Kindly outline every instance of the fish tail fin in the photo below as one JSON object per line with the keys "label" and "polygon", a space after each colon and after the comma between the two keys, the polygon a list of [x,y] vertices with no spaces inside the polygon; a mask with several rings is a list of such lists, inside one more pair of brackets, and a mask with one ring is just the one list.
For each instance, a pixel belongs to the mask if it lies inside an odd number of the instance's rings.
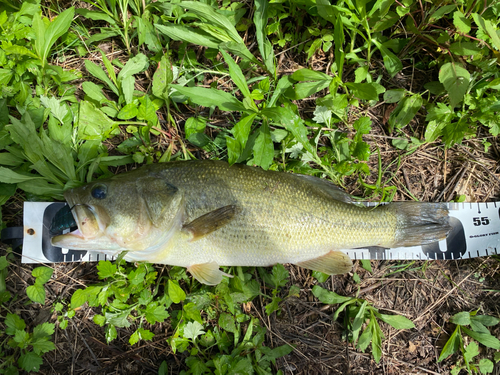
{"label": "fish tail fin", "polygon": [[451,229],[449,222],[448,209],[445,203],[412,202],[395,202],[385,207],[397,217],[397,228],[393,247],[399,247],[416,246],[439,241],[445,238]]}

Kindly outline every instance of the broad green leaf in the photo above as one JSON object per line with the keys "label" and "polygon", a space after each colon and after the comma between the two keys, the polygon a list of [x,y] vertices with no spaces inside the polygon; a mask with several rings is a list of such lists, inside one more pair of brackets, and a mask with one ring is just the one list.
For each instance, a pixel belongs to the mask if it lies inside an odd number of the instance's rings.
{"label": "broad green leaf", "polygon": [[146,329],[140,328],[139,328],[130,336],[129,340],[129,344],[132,345],[136,344],[138,342],[142,339],[143,340],[150,340],[154,337],[154,333]]}
{"label": "broad green leaf", "polygon": [[115,339],[117,338],[117,331],[114,325],[110,324],[106,327],[105,334],[105,335],[107,343],[109,343]]}
{"label": "broad green leaf", "polygon": [[372,327],[374,323],[374,320],[370,320],[367,327],[365,328],[358,341],[357,346],[358,349],[364,352],[366,350],[372,339],[373,334],[372,333]]}
{"label": "broad green leaf", "polygon": [[240,145],[240,149],[242,150],[245,148],[251,129],[251,127],[257,114],[258,113],[253,113],[249,115],[241,118],[235,125],[231,130],[231,131]]}
{"label": "broad green leaf", "polygon": [[[222,54],[225,61],[228,66],[231,78],[236,85],[240,90],[244,97],[251,100],[251,94],[248,85],[241,69],[235,62],[230,55],[225,52],[226,51],[221,50],[221,54]],[[257,108],[252,100],[253,107],[257,110]]]}
{"label": "broad green leaf", "polygon": [[203,324],[203,320],[201,317],[200,310],[195,303],[190,302],[184,305],[183,310],[185,314],[186,318],[193,320],[200,323],[201,324]]}
{"label": "broad green leaf", "polygon": [[472,342],[469,343],[465,349],[464,354],[464,358],[469,364],[473,359],[473,358],[479,355],[479,347],[477,343],[472,341]]}
{"label": "broad green leaf", "polygon": [[148,323],[153,324],[157,323],[158,322],[162,322],[169,317],[169,314],[167,310],[164,305],[158,305],[155,303],[150,303],[146,308],[145,316]]}
{"label": "broad green leaf", "polygon": [[481,374],[486,374],[493,373],[495,364],[490,360],[486,358],[484,358],[479,361],[479,367]]}
{"label": "broad green leaf", "polygon": [[8,70],[6,69],[0,68],[0,85],[8,85],[13,75],[14,74],[12,70]]}
{"label": "broad green leaf", "polygon": [[42,304],[44,304],[46,295],[45,290],[43,286],[43,284],[37,283],[35,281],[35,284],[27,287],[26,292],[27,296],[29,297],[31,301]]}
{"label": "broad green leaf", "polygon": [[46,283],[51,277],[54,271],[52,268],[51,268],[43,266],[33,269],[32,274],[36,279],[36,281],[42,284]]}
{"label": "broad green leaf", "polygon": [[207,107],[217,106],[224,111],[245,111],[244,105],[232,95],[221,90],[203,88],[201,87],[186,87],[174,84],[169,86],[180,92],[183,95],[187,96],[190,100],[196,104]]}
{"label": "broad green leaf", "polygon": [[461,339],[460,326],[457,325],[456,329],[455,330],[450,337],[443,348],[440,355],[438,359],[438,362],[440,362],[459,350],[460,342],[461,344]]}
{"label": "broad green leaf", "polygon": [[396,103],[400,101],[404,96],[406,92],[406,90],[402,89],[393,89],[391,90],[387,90],[384,94],[384,101],[387,103]]}
{"label": "broad green leaf", "polygon": [[462,117],[458,120],[445,125],[443,129],[443,139],[446,147],[448,148],[452,147],[456,143],[460,143],[465,135],[469,129],[469,124],[467,118]]}
{"label": "broad green leaf", "polygon": [[419,94],[415,94],[405,98],[399,102],[397,106],[392,112],[389,118],[388,124],[390,134],[395,128],[400,129],[409,124],[416,114],[420,109],[423,103],[423,98]]}
{"label": "broad green leaf", "polygon": [[224,42],[219,45],[219,50],[226,50],[236,55],[249,62],[262,66],[262,63],[251,53],[243,42]]}
{"label": "broad green leaf", "polygon": [[54,334],[55,330],[55,325],[52,323],[46,322],[36,326],[33,331],[33,338],[36,339],[42,337],[48,337],[53,334]]}
{"label": "broad green leaf", "polygon": [[122,81],[127,78],[139,73],[147,69],[149,65],[148,58],[144,54],[140,53],[128,60],[123,69],[119,73],[117,77],[117,81]]}
{"label": "broad green leaf", "polygon": [[19,367],[26,371],[30,373],[34,372],[38,372],[40,368],[40,366],[43,362],[43,360],[40,355],[37,354],[31,351],[28,351],[22,354],[21,354],[18,360],[18,363]]}
{"label": "broad green leaf", "polygon": [[500,340],[490,334],[481,333],[470,330],[469,329],[465,327],[461,327],[461,330],[466,334],[485,346],[492,348],[496,350],[500,350]]}
{"label": "broad green leaf", "polygon": [[484,325],[485,326],[492,326],[497,324],[500,323],[500,319],[492,316],[484,315],[474,315],[476,316],[471,316],[471,320],[477,321]]}
{"label": "broad green leaf", "polygon": [[15,314],[9,313],[7,313],[4,323],[7,328],[6,327],[5,333],[12,336],[15,334],[16,330],[23,330],[26,328],[26,324],[22,318]]}
{"label": "broad green leaf", "polygon": [[468,71],[457,64],[453,63],[446,63],[440,68],[439,75],[439,80],[444,86],[449,96],[450,100],[450,106],[453,108],[461,102],[469,86],[470,78],[470,74]]}
{"label": "broad green leaf", "polygon": [[0,165],[14,166],[15,167],[20,165],[24,163],[25,159],[8,152],[2,152],[4,153],[0,153]]}
{"label": "broad green leaf", "polygon": [[87,95],[92,99],[96,101],[101,104],[109,100],[107,98],[103,93],[102,90],[102,87],[92,82],[88,81],[82,83],[82,88],[86,95]]}
{"label": "broad green leaf", "polygon": [[228,155],[228,163],[231,165],[237,162],[241,155],[242,151],[242,150],[238,141],[228,136],[226,136],[226,143]]}
{"label": "broad green leaf", "polygon": [[460,312],[454,315],[450,318],[450,322],[457,325],[470,325],[470,313],[466,311],[462,311],[464,312]]}
{"label": "broad green leaf", "polygon": [[113,121],[100,110],[95,107],[92,103],[85,101],[81,101],[80,104],[78,126],[78,138],[86,140],[98,140],[102,141],[109,138],[110,134],[118,125]]}
{"label": "broad green leaf", "polygon": [[26,47],[18,45],[13,45],[11,46],[2,46],[2,48],[7,55],[12,54],[16,54],[29,56],[38,59],[38,56]]}
{"label": "broad green leaf", "polygon": [[100,260],[98,265],[97,267],[98,271],[98,275],[100,279],[111,277],[115,275],[117,271],[117,266],[109,261],[104,261]]}
{"label": "broad green leaf", "polygon": [[306,98],[313,95],[318,92],[326,88],[330,85],[331,80],[327,81],[326,79],[322,81],[303,82],[295,84],[293,90],[291,87],[287,92],[287,97],[293,100],[298,100]]}
{"label": "broad green leaf", "polygon": [[135,79],[133,76],[129,75],[130,76],[123,77],[120,82],[123,96],[125,103],[130,104],[132,104],[135,85]]}
{"label": "broad green leaf", "polygon": [[327,74],[309,69],[304,68],[296,71],[291,75],[291,78],[297,81],[331,81],[332,77],[328,76]]}
{"label": "broad green leaf", "polygon": [[382,340],[384,336],[377,321],[373,315],[372,313],[371,315],[371,320],[373,320],[372,333],[372,354],[374,358],[376,363],[379,363],[382,355]]}
{"label": "broad green leaf", "polygon": [[31,343],[36,354],[43,354],[55,349],[55,347],[54,343],[50,341],[50,338],[41,338]]}
{"label": "broad green leaf", "polygon": [[385,68],[391,77],[394,77],[398,72],[402,70],[403,65],[399,58],[381,43],[379,43],[376,39],[372,39],[373,43],[378,47],[382,55]]}
{"label": "broad green leaf", "polygon": [[379,92],[378,86],[381,86],[374,83],[355,83],[349,82],[345,84],[352,92],[354,96],[360,99],[367,100],[378,100]]}
{"label": "broad green leaf", "polygon": [[414,323],[412,321],[405,317],[400,315],[391,315],[381,314],[380,313],[379,318],[386,323],[397,329],[410,329],[415,327]]}
{"label": "broad green leaf", "polygon": [[152,91],[153,95],[162,99],[167,100],[168,98],[168,91],[169,85],[173,79],[173,74],[171,64],[166,54],[161,59],[155,72],[153,76]]}
{"label": "broad green leaf", "polygon": [[335,46],[334,51],[335,57],[335,61],[337,68],[337,76],[342,79],[344,60],[345,62],[345,55],[343,47],[345,41],[344,30],[344,26],[341,17],[336,17],[335,23],[334,34],[334,38]]}
{"label": "broad green leaf", "polygon": [[138,113],[138,109],[137,105],[133,103],[129,103],[124,106],[119,112],[117,116],[118,119],[124,120],[128,120],[136,117]]}
{"label": "broad green leaf", "polygon": [[457,42],[450,44],[449,49],[452,52],[457,55],[464,56],[474,56],[480,53],[481,49],[476,43],[470,42],[457,41]]}
{"label": "broad green leaf", "polygon": [[116,25],[116,21],[112,17],[105,13],[100,11],[92,11],[88,9],[83,8],[80,8],[76,9],[76,14],[82,15],[83,17],[91,19],[97,21],[104,21],[110,24],[111,25]]}
{"label": "broad green leaf", "polygon": [[54,116],[56,118],[62,123],[64,123],[64,117],[68,114],[68,110],[67,108],[61,101],[54,97],[49,98],[43,95],[40,96],[40,101],[45,107],[50,109],[51,112]]}
{"label": "broad green leaf", "polygon": [[317,285],[315,285],[312,290],[313,295],[319,299],[322,303],[331,305],[334,304],[338,304],[353,300],[353,297],[349,297],[341,296],[335,293],[336,292],[329,291]]}
{"label": "broad green leaf", "polygon": [[467,34],[470,32],[471,28],[471,21],[465,17],[465,15],[460,11],[455,11],[453,14],[453,22],[455,26],[459,32]]}
{"label": "broad green leaf", "polygon": [[431,24],[443,17],[445,15],[449,13],[456,8],[456,4],[452,4],[450,5],[446,5],[439,7],[438,8],[430,17],[428,22]]}
{"label": "broad green leaf", "polygon": [[[54,19],[46,29],[40,25],[34,29],[36,37],[35,47],[43,65],[46,64],[50,50],[57,39],[67,32],[71,24],[75,11],[74,7],[71,7],[60,14]],[[39,21],[43,24],[43,19]],[[43,31],[43,36],[39,34]],[[35,15],[33,20],[34,22],[36,17]]]}
{"label": "broad green leaf", "polygon": [[254,163],[259,166],[266,170],[268,169],[271,164],[274,157],[274,148],[270,132],[269,127],[267,123],[263,123],[260,128],[253,148],[254,159]]}
{"label": "broad green leaf", "polygon": [[84,289],[79,289],[75,291],[71,297],[70,308],[75,309],[81,306],[87,302],[87,295]]}
{"label": "broad green leaf", "polygon": [[353,342],[357,342],[360,332],[362,325],[364,322],[366,318],[365,317],[366,308],[368,304],[368,303],[365,299],[361,305],[358,312],[355,317],[352,324],[352,334]]}
{"label": "broad green leaf", "polygon": [[206,126],[206,121],[204,118],[200,117],[193,117],[195,116],[188,118],[188,120],[186,120],[185,126],[185,130],[186,138],[188,138],[192,135],[196,133],[204,133]]}
{"label": "broad green leaf", "polygon": [[186,299],[186,295],[185,293],[179,285],[177,281],[173,281],[169,279],[168,282],[168,294],[170,298],[173,302],[177,304],[185,300]]}
{"label": "broad green leaf", "polygon": [[236,333],[237,331],[235,323],[235,319],[231,314],[225,313],[221,313],[219,317],[218,325],[224,330],[232,333]]}
{"label": "broad green leaf", "polygon": [[5,183],[13,184],[38,179],[42,179],[42,177],[34,175],[26,175],[18,173],[10,169],[4,167],[0,167],[0,182]]}

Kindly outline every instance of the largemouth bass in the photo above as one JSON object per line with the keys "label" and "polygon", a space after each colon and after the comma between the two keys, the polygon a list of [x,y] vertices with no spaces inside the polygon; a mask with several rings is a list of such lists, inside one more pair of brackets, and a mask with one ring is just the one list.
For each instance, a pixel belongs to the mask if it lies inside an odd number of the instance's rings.
{"label": "largemouth bass", "polygon": [[401,202],[375,208],[366,208],[353,203],[351,197],[326,180],[309,176],[269,171],[242,165],[229,165],[220,161],[189,161],[150,165],[66,191],[65,196],[78,227],[76,231],[51,238],[53,245],[78,250],[101,250],[114,255],[128,249],[125,259],[131,261],[144,261],[185,267],[200,282],[211,285],[219,284],[224,274],[218,266],[268,266],[278,263],[292,263],[310,269],[332,274],[347,273],[353,265],[348,256],[339,250],[369,246],[395,247],[425,244],[445,238],[449,230],[447,209],[444,204]]}

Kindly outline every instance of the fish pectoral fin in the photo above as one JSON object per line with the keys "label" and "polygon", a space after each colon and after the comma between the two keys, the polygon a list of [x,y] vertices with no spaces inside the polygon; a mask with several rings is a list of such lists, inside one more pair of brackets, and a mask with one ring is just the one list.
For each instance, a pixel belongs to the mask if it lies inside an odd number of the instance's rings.
{"label": "fish pectoral fin", "polygon": [[215,262],[211,262],[209,263],[197,264],[189,266],[187,269],[199,282],[208,285],[215,285],[219,284],[222,280],[222,276],[233,277],[233,276],[223,272],[219,269],[219,265]]}
{"label": "fish pectoral fin", "polygon": [[309,260],[302,262],[296,263],[298,266],[332,275],[340,274],[344,274],[348,272],[352,269],[352,262],[348,255],[340,251],[330,251],[330,252],[320,257]]}
{"label": "fish pectoral fin", "polygon": [[195,241],[217,230],[225,225],[231,221],[234,216],[236,212],[236,205],[228,205],[215,210],[208,213],[197,218],[191,222],[183,226],[182,231],[192,234],[191,241]]}

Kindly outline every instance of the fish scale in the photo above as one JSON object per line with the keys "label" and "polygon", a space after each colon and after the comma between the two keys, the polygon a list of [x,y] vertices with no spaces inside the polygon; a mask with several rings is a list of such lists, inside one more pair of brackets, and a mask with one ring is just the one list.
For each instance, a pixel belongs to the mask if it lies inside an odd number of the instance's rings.
{"label": "fish scale", "polygon": [[[65,194],[68,203],[75,207],[74,214],[77,223],[88,222],[83,239],[71,234],[54,237],[52,242],[74,249],[89,249],[89,244],[102,250],[130,250],[124,259],[140,260],[186,267],[198,280],[211,284],[219,282],[223,274],[218,270],[218,266],[266,266],[278,263],[292,263],[329,273],[340,273],[350,269],[350,261],[346,255],[335,250],[374,246],[408,246],[436,241],[446,236],[448,211],[444,205],[409,202],[372,208],[353,204],[349,196],[325,180],[288,173],[268,171],[243,165],[231,165],[218,161],[192,161],[151,165],[104,180],[99,180],[84,187],[69,190]],[[92,193],[96,188],[100,189],[95,198]],[[87,217],[93,212],[96,217]]]}

